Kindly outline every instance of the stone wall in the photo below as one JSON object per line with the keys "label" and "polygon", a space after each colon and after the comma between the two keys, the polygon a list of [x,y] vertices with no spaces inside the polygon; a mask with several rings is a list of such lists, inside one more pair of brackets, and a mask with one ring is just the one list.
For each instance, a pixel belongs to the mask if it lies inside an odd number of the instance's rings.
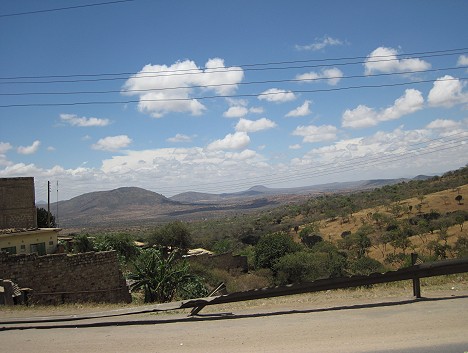
{"label": "stone wall", "polygon": [[35,202],[34,177],[23,177],[21,178],[0,178],[0,229],[15,228],[37,228],[37,220]]}
{"label": "stone wall", "polygon": [[30,300],[35,303],[44,304],[52,304],[86,302],[103,302],[114,303],[131,301],[131,297],[125,280],[119,266],[117,253],[113,251],[89,253],[70,255],[60,254],[41,256],[34,254],[9,255],[0,251],[0,279],[10,279],[21,287],[27,287],[33,290]]}

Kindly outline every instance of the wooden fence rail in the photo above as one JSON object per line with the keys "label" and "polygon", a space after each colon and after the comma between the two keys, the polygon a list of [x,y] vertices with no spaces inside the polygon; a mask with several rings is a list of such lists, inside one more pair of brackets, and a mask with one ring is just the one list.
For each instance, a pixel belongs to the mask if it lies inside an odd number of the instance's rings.
{"label": "wooden fence rail", "polygon": [[375,273],[368,276],[355,276],[351,277],[323,279],[305,283],[292,284],[281,286],[250,290],[250,291],[239,292],[213,297],[190,300],[182,302],[181,308],[203,307],[207,305],[212,305],[274,297],[338,289],[342,289],[384,283],[408,280],[413,280],[413,293],[415,297],[420,297],[421,293],[419,285],[419,279],[429,277],[468,272],[468,259],[456,259],[452,260],[446,260],[410,266],[410,267],[384,273]]}
{"label": "wooden fence rail", "polygon": [[429,263],[425,263],[394,271],[383,273],[375,273],[368,276],[357,276],[342,278],[321,279],[313,282],[293,284],[252,290],[203,298],[167,303],[148,305],[141,307],[120,309],[97,313],[77,315],[34,318],[0,320],[0,325],[9,325],[23,323],[56,322],[72,321],[117,316],[156,312],[189,308],[196,308],[191,312],[195,314],[208,305],[212,305],[282,296],[337,289],[341,289],[407,280],[413,280],[413,293],[416,297],[420,296],[420,289],[414,288],[419,286],[419,279],[436,276],[468,272],[468,258],[463,259],[446,260]]}

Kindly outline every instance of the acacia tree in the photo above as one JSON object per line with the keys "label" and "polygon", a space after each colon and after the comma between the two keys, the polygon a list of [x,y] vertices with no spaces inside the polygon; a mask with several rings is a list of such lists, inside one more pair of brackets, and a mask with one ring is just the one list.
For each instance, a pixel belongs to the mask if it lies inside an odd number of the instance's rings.
{"label": "acacia tree", "polygon": [[182,222],[177,221],[166,224],[165,226],[159,228],[150,236],[149,241],[149,245],[158,245],[164,247],[176,248],[184,250],[188,249],[192,243],[192,239],[191,234],[187,227]]}

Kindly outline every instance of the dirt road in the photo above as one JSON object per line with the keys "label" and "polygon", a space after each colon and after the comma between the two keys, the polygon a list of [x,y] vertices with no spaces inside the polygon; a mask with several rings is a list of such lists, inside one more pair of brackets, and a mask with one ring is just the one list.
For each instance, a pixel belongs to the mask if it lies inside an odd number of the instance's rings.
{"label": "dirt road", "polygon": [[135,315],[113,318],[39,324],[0,325],[0,351],[12,353],[19,352],[113,352],[269,352],[443,352],[464,352],[468,350],[468,291],[453,293],[439,293],[428,296],[423,300],[414,300],[410,297],[364,298],[344,298],[332,301],[300,298],[296,301],[290,299],[284,302],[260,301],[250,307],[218,307],[206,308],[199,317],[188,318],[187,313]]}

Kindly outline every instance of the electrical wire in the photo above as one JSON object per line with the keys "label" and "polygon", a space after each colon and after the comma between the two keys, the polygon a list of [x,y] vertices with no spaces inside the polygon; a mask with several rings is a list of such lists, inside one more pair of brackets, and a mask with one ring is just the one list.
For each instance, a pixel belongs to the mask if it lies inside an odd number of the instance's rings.
{"label": "electrical wire", "polygon": [[[311,90],[282,90],[278,92],[264,92],[252,94],[217,95],[192,97],[188,98],[173,98],[151,99],[144,99],[120,101],[91,101],[79,102],[57,103],[25,103],[0,105],[0,108],[27,107],[43,107],[66,106],[93,105],[131,104],[131,103],[154,102],[171,102],[184,101],[201,100],[225,98],[238,98],[259,97],[263,97],[287,93],[315,93],[369,88],[376,88],[393,87],[410,85],[434,82],[434,80],[421,80],[419,81],[415,81],[389,84],[369,85],[363,85]],[[468,78],[463,77],[459,78],[444,78],[438,79],[438,82],[449,81],[460,81],[467,80]]]}
{"label": "electrical wire", "polygon": [[385,73],[365,75],[333,76],[327,77],[321,77],[306,79],[291,79],[275,80],[253,81],[234,83],[225,83],[204,85],[182,86],[158,88],[140,89],[107,90],[103,91],[77,91],[55,92],[19,92],[0,93],[0,96],[17,96],[40,95],[67,95],[90,94],[132,93],[143,92],[155,92],[173,90],[187,89],[200,88],[200,89],[222,87],[262,84],[283,83],[304,83],[320,81],[325,81],[339,79],[344,79],[369,78],[400,75],[409,75],[434,72],[438,72],[452,70],[463,70],[468,68],[468,66],[456,66],[458,67],[439,68],[435,69],[419,70],[389,73]]}
{"label": "electrical wire", "polygon": [[[368,59],[368,57],[363,57],[327,59],[317,59],[290,61],[286,61],[275,63],[261,63],[241,65],[235,65],[228,67],[223,66],[201,69],[197,68],[189,69],[150,71],[142,73],[129,72],[113,73],[85,74],[57,75],[28,76],[0,77],[0,80],[13,80],[34,79],[57,78],[85,77],[120,76],[124,77],[67,80],[32,81],[12,82],[0,82],[0,84],[8,84],[61,83],[92,82],[102,81],[125,80],[129,78],[127,76],[133,76],[130,78],[150,78],[173,76],[188,75],[211,74],[230,72],[279,70],[314,68],[337,66],[342,66],[364,64],[369,62],[373,63],[397,61],[402,60],[401,58],[393,58],[398,55],[373,56],[382,59],[367,61],[354,61],[342,63],[336,63],[313,65],[287,66],[273,67],[256,67],[263,66],[289,64],[311,62],[335,61],[361,59]],[[450,49],[442,51],[421,52],[418,58],[424,58],[467,54],[468,48],[462,48],[460,49]],[[419,54],[405,54],[408,55],[417,55]],[[404,59],[410,59],[405,57]]]}
{"label": "electrical wire", "polygon": [[[342,173],[348,171],[370,167],[376,165],[394,162],[408,158],[413,157],[416,152],[420,156],[444,151],[459,147],[468,140],[467,132],[463,131],[448,136],[425,140],[420,142],[408,145],[408,151],[396,155],[392,153],[387,155],[377,154],[352,158],[343,165],[336,165],[335,161],[318,165],[312,165],[309,167],[302,167],[294,171],[288,170],[287,174],[271,176],[260,176],[252,178],[245,178],[227,181],[212,182],[208,185],[204,183],[185,185],[182,190],[193,188],[201,189],[206,188],[210,189],[214,186],[221,186],[225,189],[228,188],[238,188],[260,183],[264,184],[266,183],[271,184],[289,182],[310,179],[310,178]],[[428,146],[416,147],[418,146],[430,144],[439,142],[439,146],[426,147]],[[160,187],[161,190],[175,190],[178,188],[170,187]]]}
{"label": "electrical wire", "polygon": [[50,9],[38,10],[16,13],[4,14],[0,14],[0,18],[20,16],[27,15],[45,13],[50,12],[54,12],[68,10],[83,8],[94,7],[98,6],[111,5],[121,3],[132,2],[136,0],[113,0],[115,1],[110,1],[98,3],[89,4],[72,6]]}

